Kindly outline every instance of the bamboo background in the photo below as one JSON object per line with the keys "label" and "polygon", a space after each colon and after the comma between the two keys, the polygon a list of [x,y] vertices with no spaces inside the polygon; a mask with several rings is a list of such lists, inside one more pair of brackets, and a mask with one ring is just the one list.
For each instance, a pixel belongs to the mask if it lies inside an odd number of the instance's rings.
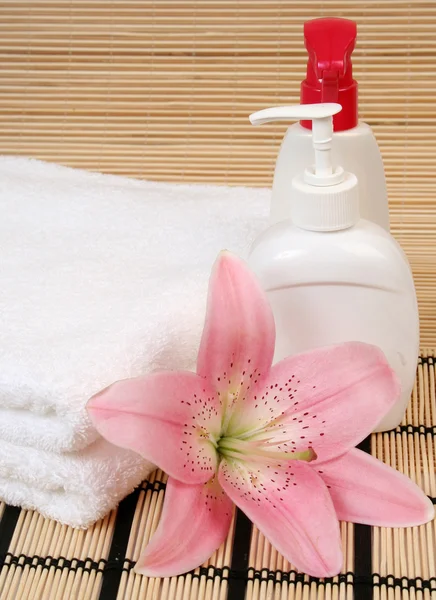
{"label": "bamboo background", "polygon": [[[275,160],[285,127],[251,128],[247,114],[266,106],[299,101],[299,84],[305,73],[306,54],[301,30],[305,20],[322,16],[344,16],[358,21],[358,43],[354,56],[354,73],[360,84],[360,116],[372,126],[381,148],[387,174],[392,230],[411,260],[419,297],[423,346],[436,347],[435,284],[436,266],[436,210],[434,206],[436,54],[436,1],[270,0],[170,0],[0,0],[0,153],[29,155],[71,166],[150,179],[261,186],[271,186]],[[436,522],[418,528],[395,530],[342,524],[344,567],[341,576],[324,582],[298,574],[239,513],[226,542],[205,566],[184,577],[152,580],[135,575],[131,567],[157,525],[165,489],[165,474],[157,472],[105,519],[83,533],[44,519],[36,513],[0,505],[0,600],[95,600],[243,600],[363,600],[436,599]],[[434,352],[423,350],[413,397],[403,423],[395,432],[373,435],[367,450],[412,477],[436,503],[435,460],[436,410]]]}
{"label": "bamboo background", "polygon": [[0,0],[0,153],[30,155],[72,166],[151,179],[263,186],[271,186],[275,158],[286,127],[282,125],[253,129],[246,118],[250,112],[270,105],[299,101],[299,84],[305,73],[306,56],[302,32],[304,20],[322,16],[344,16],[358,21],[358,42],[354,57],[354,73],[360,84],[360,116],[372,126],[380,144],[388,178],[392,230],[405,249],[412,264],[419,296],[423,345],[436,344],[435,288],[436,254],[436,214],[434,205],[436,56],[436,2],[432,0],[415,1],[293,0],[32,0]]}

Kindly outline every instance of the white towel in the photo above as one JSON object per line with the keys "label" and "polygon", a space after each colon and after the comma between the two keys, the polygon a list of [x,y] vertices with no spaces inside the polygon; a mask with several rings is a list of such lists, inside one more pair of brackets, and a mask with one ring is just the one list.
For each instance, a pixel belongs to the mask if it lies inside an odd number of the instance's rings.
{"label": "white towel", "polygon": [[115,447],[104,440],[100,439],[80,452],[65,454],[56,454],[36,449],[16,446],[0,440],[0,496],[6,503],[37,510],[45,516],[74,527],[86,527],[102,517],[113,508],[142,481],[147,477],[154,467],[135,453]]}
{"label": "white towel", "polygon": [[139,375],[157,368],[193,368],[203,323],[208,276],[217,254],[223,247],[245,255],[252,240],[266,224],[269,200],[269,190],[156,183],[86,172],[19,157],[0,157],[0,437],[10,442],[55,451],[69,451],[84,448],[96,439],[96,433],[88,420],[84,406],[89,397],[115,380]]}

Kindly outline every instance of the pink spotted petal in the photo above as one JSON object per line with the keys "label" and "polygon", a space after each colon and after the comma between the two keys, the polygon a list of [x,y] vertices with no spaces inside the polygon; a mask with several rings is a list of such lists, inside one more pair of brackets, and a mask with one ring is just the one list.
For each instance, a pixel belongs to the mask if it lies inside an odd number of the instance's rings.
{"label": "pink spotted petal", "polygon": [[338,517],[342,520],[378,526],[393,527],[405,527],[419,525],[429,522],[434,518],[434,506],[418,486],[407,477],[373,457],[357,449],[353,449],[346,454],[334,460],[316,466],[326,484],[330,486],[330,491]]}
{"label": "pink spotted petal", "polygon": [[210,434],[216,438],[219,434],[221,423],[221,409],[216,394],[203,379],[192,373],[186,372],[156,372],[149,376],[116,382],[89,400],[87,408],[92,422],[101,435],[113,444],[135,451],[164,470],[171,476],[187,483],[204,483],[215,473],[217,466],[217,455],[214,447],[209,438]]}
{"label": "pink spotted petal", "polygon": [[238,402],[238,398],[242,402],[247,391],[263,376],[267,373],[272,363],[275,340],[275,329],[273,316],[265,295],[253,274],[242,260],[228,252],[222,252],[215,263],[210,279],[206,319],[197,362],[197,371],[199,375],[210,380],[219,392],[232,392],[233,396],[228,398],[230,411]]}
{"label": "pink spotted petal", "polygon": [[317,349],[285,359],[273,366],[263,389],[250,398],[238,426],[240,431],[265,426],[256,437],[273,442],[278,450],[299,450],[312,447],[321,460],[327,460],[343,454],[362,441],[375,427],[398,399],[400,391],[399,383],[382,352],[375,346],[354,342]]}
{"label": "pink spotted petal", "polygon": [[162,515],[157,529],[135,567],[135,572],[152,577],[169,577],[179,575],[198,567],[212,555],[225,539],[229,530],[233,509],[232,502],[225,494],[215,478],[203,485],[187,485],[169,477],[167,485]]}
{"label": "pink spotted petal", "polygon": [[224,490],[234,502],[253,522],[277,550],[300,570],[317,577],[326,577],[338,574],[342,565],[342,554],[339,524],[330,495],[321,478],[309,464],[298,461],[290,461],[282,465],[248,464],[237,461],[223,460],[220,465],[219,480]]}

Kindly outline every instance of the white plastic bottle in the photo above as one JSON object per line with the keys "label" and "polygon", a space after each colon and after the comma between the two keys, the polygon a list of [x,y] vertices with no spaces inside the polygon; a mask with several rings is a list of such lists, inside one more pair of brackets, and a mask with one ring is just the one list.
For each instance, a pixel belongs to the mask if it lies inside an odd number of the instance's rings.
{"label": "white plastic bottle", "polygon": [[259,278],[269,298],[275,318],[277,334],[275,360],[316,347],[349,341],[366,342],[380,347],[400,379],[402,387],[401,399],[379,425],[376,431],[390,430],[401,422],[413,388],[419,348],[419,324],[416,297],[411,271],[404,253],[391,235],[378,225],[360,218],[358,184],[356,176],[332,165],[330,153],[332,138],[332,116],[342,109],[340,105],[331,103],[272,108],[251,115],[250,120],[255,125],[272,121],[307,118],[313,120],[312,157],[315,148],[315,166],[294,177],[288,188],[287,196],[293,219],[272,225],[254,242],[249,259],[250,266]]}
{"label": "white plastic bottle", "polygon": [[[384,169],[381,154],[374,135],[368,124],[358,121],[358,105],[357,82],[353,79],[351,57],[356,42],[356,24],[351,20],[335,18],[322,18],[306,22],[304,28],[305,44],[309,54],[306,79],[301,84],[301,104],[308,104],[327,102],[337,102],[342,106],[342,110],[334,119],[334,133],[332,147],[332,156],[333,164],[341,164],[346,171],[356,174],[360,187],[360,210],[362,217],[374,222],[389,231],[389,210]],[[275,223],[289,217],[288,196],[292,179],[296,174],[301,173],[312,160],[310,121],[304,120],[290,126],[283,141],[276,164],[272,193],[270,222]]]}

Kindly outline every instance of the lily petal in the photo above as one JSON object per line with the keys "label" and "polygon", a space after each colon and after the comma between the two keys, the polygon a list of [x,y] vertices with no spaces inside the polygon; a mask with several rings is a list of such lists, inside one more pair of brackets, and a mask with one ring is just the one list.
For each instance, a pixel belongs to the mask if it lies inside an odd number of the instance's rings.
{"label": "lily petal", "polygon": [[[298,451],[311,446],[322,461],[340,456],[362,441],[376,426],[398,399],[400,391],[398,380],[380,349],[364,343],[351,342],[332,346],[319,348],[308,352],[287,358],[273,366],[264,386],[248,399],[239,426],[240,431],[247,431],[251,427],[259,432],[254,439],[267,439],[277,444],[292,443],[292,449]],[[231,436],[240,433],[232,431]]]}
{"label": "lily petal", "polygon": [[206,320],[198,356],[197,371],[199,375],[208,379],[220,393],[224,392],[229,403],[228,415],[231,410],[246,393],[271,367],[274,352],[275,336],[275,326],[271,309],[264,293],[255,277],[244,262],[229,252],[221,252],[215,264],[210,278]]}
{"label": "lily petal", "polygon": [[221,462],[218,476],[221,486],[234,502],[252,521],[278,551],[299,569],[313,576],[326,577],[338,574],[342,565],[342,555],[339,523],[328,490],[320,476],[307,464],[300,461],[291,461],[279,465],[271,463],[270,465],[249,463],[226,459]]}
{"label": "lily petal", "polygon": [[211,440],[219,435],[221,423],[221,407],[216,394],[204,380],[191,372],[156,372],[148,376],[116,382],[90,399],[87,408],[91,421],[102,436],[115,445],[135,451],[164,470],[171,476],[187,483],[205,483],[217,470],[217,453]]}
{"label": "lily petal", "polygon": [[233,510],[232,502],[225,494],[215,478],[203,485],[187,485],[169,477],[167,485],[162,515],[156,531],[135,567],[135,572],[152,577],[168,577],[180,575],[200,566],[204,561],[210,558],[213,553],[224,541],[229,531]]}
{"label": "lily petal", "polygon": [[357,449],[355,449],[336,459],[321,464],[315,463],[318,471],[325,482],[330,488],[330,492],[339,519],[352,522],[385,527],[406,527],[420,525],[431,521],[435,515],[433,504],[416,484],[412,482],[409,478],[368,454]]}

